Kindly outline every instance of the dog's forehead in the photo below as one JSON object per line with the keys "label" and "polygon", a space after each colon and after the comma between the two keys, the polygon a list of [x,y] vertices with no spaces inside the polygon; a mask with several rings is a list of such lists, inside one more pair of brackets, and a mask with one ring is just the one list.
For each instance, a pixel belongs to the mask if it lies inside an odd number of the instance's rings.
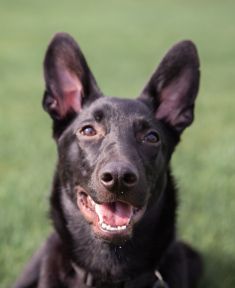
{"label": "dog's forehead", "polygon": [[133,120],[140,117],[143,118],[147,117],[151,117],[151,110],[142,102],[138,100],[126,99],[119,98],[113,97],[102,97],[93,102],[92,104],[87,107],[82,111],[81,116],[82,118],[88,116],[88,117],[98,112],[101,112],[105,117],[109,117],[114,118],[112,117],[119,118],[128,117],[128,119],[133,118]]}

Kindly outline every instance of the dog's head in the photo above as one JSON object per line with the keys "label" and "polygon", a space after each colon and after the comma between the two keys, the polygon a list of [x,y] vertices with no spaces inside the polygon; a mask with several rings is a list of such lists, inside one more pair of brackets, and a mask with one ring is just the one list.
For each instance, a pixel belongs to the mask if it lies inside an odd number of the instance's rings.
{"label": "dog's head", "polygon": [[61,185],[60,190],[65,217],[68,223],[68,227],[75,233],[77,227],[82,223],[91,230],[94,236],[113,242],[131,237],[135,228],[152,208],[157,206],[158,200],[166,185],[167,169],[169,160],[183,130],[193,122],[194,104],[199,84],[199,62],[196,49],[193,43],[189,41],[184,41],[177,44],[168,52],[138,98],[134,100],[121,99],[103,96],[95,80],[77,43],[68,34],[57,34],[49,44],[44,63],[44,71],[46,86],[43,102],[43,107],[50,115],[53,120],[53,131],[58,147],[58,172]]}

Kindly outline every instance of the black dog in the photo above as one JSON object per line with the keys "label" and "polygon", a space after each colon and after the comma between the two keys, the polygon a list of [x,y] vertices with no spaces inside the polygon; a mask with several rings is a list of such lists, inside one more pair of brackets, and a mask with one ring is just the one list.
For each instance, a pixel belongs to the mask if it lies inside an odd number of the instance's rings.
{"label": "black dog", "polygon": [[170,159],[184,129],[193,122],[194,104],[199,85],[199,62],[196,49],[192,42],[184,41],[175,45],[166,55],[137,100],[130,100],[104,97],[99,89],[79,47],[68,34],[57,34],[49,45],[44,62],[44,71],[46,86],[43,102],[43,106],[53,120],[53,133],[58,149],[58,162],[54,178],[51,200],[51,217],[54,223],[55,231],[35,255],[15,287],[63,288],[86,287],[103,287],[147,288],[154,287],[191,288],[196,286],[202,270],[201,258],[192,248],[177,240],[175,231],[177,200],[177,193],[169,166]]}

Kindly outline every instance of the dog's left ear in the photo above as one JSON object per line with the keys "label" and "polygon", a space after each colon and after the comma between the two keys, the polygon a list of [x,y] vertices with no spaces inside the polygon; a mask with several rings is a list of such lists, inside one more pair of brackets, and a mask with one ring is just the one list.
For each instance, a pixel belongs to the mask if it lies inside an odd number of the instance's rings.
{"label": "dog's left ear", "polygon": [[182,41],[172,47],[163,59],[158,67],[145,87],[139,99],[144,101],[151,102],[154,107],[155,114],[157,119],[162,121],[168,125],[179,134],[188,126],[192,123],[194,115],[194,103],[198,91],[200,74],[199,67],[199,59],[195,45],[190,41]]}
{"label": "dog's left ear", "polygon": [[44,76],[46,87],[43,99],[43,107],[51,116],[55,123],[59,121],[60,122],[65,120],[79,112],[83,108],[81,107],[102,95],[82,53],[79,46],[73,38],[69,34],[63,33],[58,33],[53,38],[49,45],[45,56],[44,65]]}

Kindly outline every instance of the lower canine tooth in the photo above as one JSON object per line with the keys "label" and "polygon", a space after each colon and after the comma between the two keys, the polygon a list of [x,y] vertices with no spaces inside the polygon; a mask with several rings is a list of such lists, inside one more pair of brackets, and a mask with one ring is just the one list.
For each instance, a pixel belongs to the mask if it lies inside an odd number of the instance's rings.
{"label": "lower canine tooth", "polygon": [[104,223],[101,224],[102,228],[106,229],[107,227],[108,226]]}

